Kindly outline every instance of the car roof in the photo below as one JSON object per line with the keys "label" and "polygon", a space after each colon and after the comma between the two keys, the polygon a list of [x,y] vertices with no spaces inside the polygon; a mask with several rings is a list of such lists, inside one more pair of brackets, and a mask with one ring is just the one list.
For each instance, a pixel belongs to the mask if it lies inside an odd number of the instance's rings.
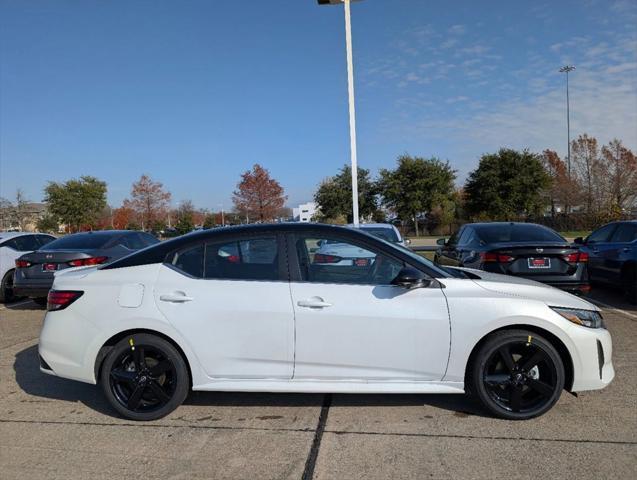
{"label": "car roof", "polygon": [[[394,225],[386,223],[367,223],[363,224],[359,224],[359,228],[379,228],[394,229],[395,227]],[[350,227],[354,227],[354,224],[349,224],[346,226]]]}
{"label": "car roof", "polygon": [[36,232],[10,232],[0,231],[0,239],[7,239],[21,236],[32,235],[44,235],[53,236],[51,235],[46,233]]}
{"label": "car roof", "polygon": [[475,223],[468,223],[463,226],[477,227],[496,226],[519,226],[517,225],[531,226],[553,230],[549,227],[541,224],[529,222],[479,222]]}

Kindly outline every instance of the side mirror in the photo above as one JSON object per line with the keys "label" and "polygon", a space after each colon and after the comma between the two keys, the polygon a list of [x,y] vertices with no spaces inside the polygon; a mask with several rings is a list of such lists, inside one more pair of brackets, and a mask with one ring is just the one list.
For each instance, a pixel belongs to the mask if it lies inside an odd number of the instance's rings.
{"label": "side mirror", "polygon": [[442,246],[446,245],[446,238],[440,238],[436,240],[437,245]]}
{"label": "side mirror", "polygon": [[422,288],[429,286],[431,280],[421,271],[411,267],[403,267],[391,283],[392,285],[399,286],[407,289]]}
{"label": "side mirror", "polygon": [[584,244],[584,240],[583,237],[578,237],[574,239],[574,243],[577,244]]}
{"label": "side mirror", "polygon": [[406,239],[404,240],[405,244],[406,245],[411,245],[411,241],[410,239]]}
{"label": "side mirror", "polygon": [[318,240],[317,244],[320,248],[324,243],[324,240]]}

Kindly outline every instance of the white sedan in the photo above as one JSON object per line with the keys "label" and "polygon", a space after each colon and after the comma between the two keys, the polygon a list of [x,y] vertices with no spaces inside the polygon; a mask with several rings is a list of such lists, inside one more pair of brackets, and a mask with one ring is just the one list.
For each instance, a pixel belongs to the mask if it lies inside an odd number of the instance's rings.
{"label": "white sedan", "polygon": [[[509,419],[525,419],[541,415],[553,406],[564,389],[574,392],[604,388],[614,377],[611,339],[598,308],[582,299],[536,282],[478,271],[443,269],[411,252],[349,228],[306,224],[278,224],[207,230],[157,244],[105,266],[85,267],[60,271],[55,278],[38,347],[42,372],[99,385],[110,403],[123,417],[147,421],[165,416],[182,403],[190,390],[221,391],[386,393],[463,393],[470,390],[492,414]],[[344,243],[368,252],[373,261],[334,266],[314,261],[311,251],[321,241]]]}

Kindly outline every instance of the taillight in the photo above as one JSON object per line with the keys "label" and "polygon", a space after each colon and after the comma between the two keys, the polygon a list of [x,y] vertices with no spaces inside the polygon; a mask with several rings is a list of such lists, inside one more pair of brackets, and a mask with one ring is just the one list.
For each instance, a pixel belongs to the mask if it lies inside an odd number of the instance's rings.
{"label": "taillight", "polygon": [[515,260],[515,257],[507,255],[499,254],[488,252],[480,252],[480,258],[483,262],[487,263],[488,262],[509,263]]}
{"label": "taillight", "polygon": [[62,310],[66,308],[83,295],[84,291],[66,291],[50,290],[48,294],[47,301],[47,311],[57,311]]}
{"label": "taillight", "polygon": [[100,264],[105,263],[108,257],[102,256],[97,257],[92,257],[81,259],[73,260],[68,262],[68,265],[75,267],[96,265]]}
{"label": "taillight", "polygon": [[314,254],[314,263],[327,264],[334,263],[338,263],[343,260],[342,259],[341,257],[332,255],[328,255],[319,253]]}
{"label": "taillight", "polygon": [[31,266],[32,264],[32,263],[26,260],[21,260],[19,259],[15,261],[16,268],[27,268]]}
{"label": "taillight", "polygon": [[571,253],[564,256],[564,259],[569,263],[588,262],[589,258],[589,257],[588,253],[584,252],[574,252],[576,253]]}

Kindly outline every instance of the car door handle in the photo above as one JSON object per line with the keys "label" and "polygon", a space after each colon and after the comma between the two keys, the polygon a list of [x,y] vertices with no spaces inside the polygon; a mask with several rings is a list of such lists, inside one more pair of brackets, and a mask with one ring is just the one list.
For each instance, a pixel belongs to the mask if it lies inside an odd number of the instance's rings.
{"label": "car door handle", "polygon": [[193,298],[181,293],[176,293],[172,294],[164,294],[159,297],[161,301],[176,303],[181,303],[188,302],[194,300]]}
{"label": "car door handle", "polygon": [[297,303],[298,306],[308,308],[324,308],[332,306],[332,304],[324,301],[321,297],[313,297],[308,299],[303,300],[299,300]]}
{"label": "car door handle", "polygon": [[629,247],[625,247],[624,249],[623,247],[623,252],[630,252],[631,250],[631,248]]}

